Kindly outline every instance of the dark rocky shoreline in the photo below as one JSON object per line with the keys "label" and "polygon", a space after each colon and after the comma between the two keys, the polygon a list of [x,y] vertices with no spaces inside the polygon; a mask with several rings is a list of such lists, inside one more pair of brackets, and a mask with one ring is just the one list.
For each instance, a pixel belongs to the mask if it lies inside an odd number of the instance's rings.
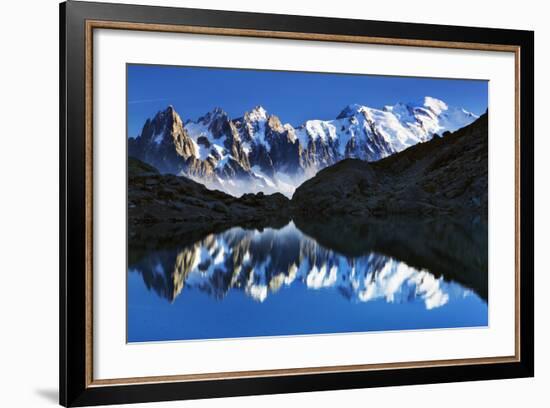
{"label": "dark rocky shoreline", "polygon": [[186,178],[168,174],[161,174],[153,167],[134,158],[128,158],[128,216],[130,225],[151,225],[161,223],[185,223],[190,225],[208,223],[220,223],[238,221],[252,221],[276,214],[289,208],[289,199],[279,193],[268,195],[262,193],[254,194],[246,194],[238,198],[229,195],[219,191],[210,190],[198,183]]}
{"label": "dark rocky shoreline", "polygon": [[255,194],[247,194],[237,198],[221,192],[210,190],[200,184],[186,178],[168,174],[161,174],[152,166],[131,157],[128,160],[128,228],[129,246],[137,251],[140,247],[155,248],[170,242],[191,242],[208,232],[219,232],[236,225],[244,226],[251,225],[284,225],[288,222],[290,209],[288,198],[279,193],[271,195]]}
{"label": "dark rocky shoreline", "polygon": [[392,156],[372,163],[354,159],[347,159],[320,171],[316,176],[303,183],[296,191],[292,199],[293,211],[301,213],[334,214],[350,214],[368,216],[439,214],[476,214],[486,218],[488,201],[488,122],[486,113],[473,123],[453,133],[436,136],[428,142],[418,144]]}
{"label": "dark rocky shoreline", "polygon": [[[298,188],[291,200],[279,193],[269,195],[259,194],[246,194],[238,198],[219,191],[210,190],[201,184],[184,177],[161,173],[151,166],[130,156],[128,160],[128,232],[130,245],[154,247],[162,241],[188,241],[199,238],[207,232],[217,232],[235,226],[260,228],[270,226],[283,226],[292,219],[308,219],[314,222],[344,216],[353,223],[364,223],[391,216],[422,217],[450,217],[473,220],[483,224],[487,222],[488,178],[488,152],[487,113],[474,123],[453,133],[434,137],[431,141],[417,145],[377,162],[370,163],[354,159],[347,159],[321,171]],[[302,223],[302,229],[308,230],[307,225]]]}

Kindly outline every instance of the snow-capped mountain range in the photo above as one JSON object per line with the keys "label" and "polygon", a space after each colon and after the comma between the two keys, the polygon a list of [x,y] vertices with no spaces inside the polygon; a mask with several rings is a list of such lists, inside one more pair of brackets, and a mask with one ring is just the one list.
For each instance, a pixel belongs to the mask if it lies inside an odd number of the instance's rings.
{"label": "snow-capped mountain range", "polygon": [[211,234],[194,243],[174,252],[161,252],[129,267],[132,272],[140,272],[148,287],[153,289],[161,296],[173,302],[184,290],[198,290],[221,300],[232,290],[242,291],[255,301],[262,302],[282,289],[296,284],[303,285],[310,290],[336,290],[351,302],[366,302],[380,300],[390,303],[421,302],[426,309],[441,307],[452,299],[470,295],[472,291],[442,277],[438,278],[426,270],[417,269],[391,257],[373,252],[356,257],[349,257],[320,245],[312,238],[304,234],[291,222],[281,229],[267,228],[261,231],[234,227],[220,234]]}
{"label": "snow-capped mountain range", "polygon": [[266,193],[281,192],[290,197],[297,186],[321,169],[334,164],[345,158],[356,158],[368,161],[376,161],[418,143],[430,140],[434,135],[456,130],[473,122],[478,116],[461,108],[449,106],[443,101],[430,97],[426,97],[418,103],[402,103],[377,109],[357,104],[348,105],[332,120],[309,120],[297,127],[282,122],[276,115],[270,114],[261,106],[257,106],[238,118],[231,118],[219,107],[194,121],[188,118],[184,122],[172,105],[156,114],[152,119],[148,119],[138,137],[129,139],[128,148],[129,154],[154,166],[162,172],[184,175],[204,184],[210,188],[219,189],[236,196],[246,193],[262,191]]}

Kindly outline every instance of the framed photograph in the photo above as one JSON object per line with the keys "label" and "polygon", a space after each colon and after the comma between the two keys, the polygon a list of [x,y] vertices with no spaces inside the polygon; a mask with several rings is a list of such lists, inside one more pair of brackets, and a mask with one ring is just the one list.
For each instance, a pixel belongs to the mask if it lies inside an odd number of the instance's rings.
{"label": "framed photograph", "polygon": [[61,5],[60,140],[61,241],[60,250],[60,404],[77,406],[522,377],[534,375],[533,278],[533,153],[534,33],[525,31],[67,1]]}

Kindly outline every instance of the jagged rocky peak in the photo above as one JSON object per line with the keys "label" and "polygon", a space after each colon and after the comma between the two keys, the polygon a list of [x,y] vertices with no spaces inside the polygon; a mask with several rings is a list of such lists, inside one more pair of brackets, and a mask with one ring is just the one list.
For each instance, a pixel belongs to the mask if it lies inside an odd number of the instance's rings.
{"label": "jagged rocky peak", "polygon": [[185,129],[181,118],[172,105],[165,109],[157,112],[153,118],[146,121],[139,136],[134,139],[129,139],[128,146],[128,151],[129,155],[137,158],[155,167],[164,173],[178,173],[184,169],[185,165],[185,160],[196,155],[197,151],[196,146],[188,135]]}
{"label": "jagged rocky peak", "polygon": [[[129,150],[133,155],[158,168],[163,172],[193,176],[203,183],[202,174],[207,174],[210,180],[219,184],[211,186],[239,196],[243,193],[262,191],[266,193],[283,192],[290,197],[297,186],[320,170],[347,158],[375,161],[403,150],[418,143],[430,140],[434,134],[442,134],[446,131],[454,131],[474,121],[477,116],[461,108],[451,106],[436,98],[428,96],[413,103],[399,103],[378,109],[356,103],[348,105],[334,119],[308,120],[296,127],[283,123],[277,115],[271,114],[262,106],[258,105],[244,113],[242,117],[232,118],[219,106],[197,119],[186,118],[185,126],[172,105],[147,120],[140,136],[129,141]],[[243,189],[232,191],[236,176],[243,182]]]}
{"label": "jagged rocky peak", "polygon": [[282,124],[280,120],[277,116],[273,115],[270,115],[267,123],[268,127],[277,132],[281,133],[285,131],[285,129]]}
{"label": "jagged rocky peak", "polygon": [[266,121],[268,116],[268,114],[264,107],[260,105],[258,105],[251,109],[250,111],[246,112],[244,117],[246,121],[256,122],[261,121]]}
{"label": "jagged rocky peak", "polygon": [[212,123],[210,122],[221,119],[227,119],[228,117],[226,112],[220,107],[215,107],[214,109],[199,118],[198,118],[197,122],[207,125],[206,124]]}
{"label": "jagged rocky peak", "polygon": [[159,114],[156,114],[161,116],[161,120],[164,120],[167,126],[172,126],[172,127],[176,126],[180,128],[183,128],[183,122],[180,116],[176,111],[173,105],[169,105],[165,110],[158,113]]}
{"label": "jagged rocky peak", "polygon": [[231,121],[227,114],[223,109],[219,107],[215,107],[214,109],[198,119],[196,123],[201,125],[208,129],[211,133],[214,138],[219,138],[230,133],[231,133]]}
{"label": "jagged rocky peak", "polygon": [[157,112],[155,116],[151,119],[147,119],[138,138],[143,138],[145,141],[154,143],[158,145],[164,141],[164,135],[166,131],[171,129],[178,120],[181,122],[181,120],[171,105],[164,110]]}
{"label": "jagged rocky peak", "polygon": [[268,113],[264,107],[259,105],[244,114],[244,123],[248,130],[249,136],[259,142],[263,143],[264,139],[264,132],[276,133],[281,134],[288,130],[294,130],[290,124],[283,125],[278,116]]}
{"label": "jagged rocky peak", "polygon": [[347,118],[351,117],[361,112],[364,112],[366,107],[362,105],[354,103],[354,104],[347,105],[340,113],[337,117],[336,119],[340,119]]}
{"label": "jagged rocky peak", "polygon": [[186,136],[185,135],[182,119],[171,104],[165,109],[157,112],[153,119],[147,119],[140,134],[136,139],[137,142],[141,144],[150,144],[158,146],[170,144]]}
{"label": "jagged rocky peak", "polygon": [[164,117],[165,125],[165,131],[163,135],[164,142],[168,140],[172,141],[176,149],[176,151],[181,157],[186,158],[196,155],[196,149],[190,138],[185,130],[183,122],[180,116],[172,105],[169,105],[166,110],[161,113]]}
{"label": "jagged rocky peak", "polygon": [[246,112],[242,118],[235,120],[236,125],[239,131],[242,140],[250,144],[254,144],[256,142],[264,143],[264,139],[268,117],[269,116],[266,110],[260,105],[259,105]]}

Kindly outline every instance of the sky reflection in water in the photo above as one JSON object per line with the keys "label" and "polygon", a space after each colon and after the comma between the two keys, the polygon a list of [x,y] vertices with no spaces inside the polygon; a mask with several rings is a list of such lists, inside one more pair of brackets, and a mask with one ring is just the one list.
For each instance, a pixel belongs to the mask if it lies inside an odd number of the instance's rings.
{"label": "sky reflection in water", "polygon": [[[416,250],[414,244],[400,242],[393,237],[390,243],[401,246],[395,252],[411,259],[410,264],[376,250],[387,247],[384,241],[385,233],[376,235],[377,228],[368,228],[369,235],[332,231],[330,225],[310,229],[323,243],[302,231],[291,221],[282,228],[246,229],[235,227],[220,233],[213,233],[192,244],[146,251],[137,262],[129,264],[128,283],[128,342],[333,333],[371,331],[486,326],[488,322],[486,252],[467,234],[465,236],[437,228],[433,242],[422,242],[421,250]],[[436,234],[451,235],[462,242],[457,247]],[[420,266],[425,260],[443,270],[433,272]],[[473,258],[462,265],[452,260],[453,256]],[[336,249],[329,249],[331,237],[337,242]],[[443,256],[438,245],[442,245],[450,251]],[[468,254],[473,248],[478,249],[477,254]],[[435,233],[430,230],[425,235],[430,236]],[[422,241],[422,233],[415,238]]]}

